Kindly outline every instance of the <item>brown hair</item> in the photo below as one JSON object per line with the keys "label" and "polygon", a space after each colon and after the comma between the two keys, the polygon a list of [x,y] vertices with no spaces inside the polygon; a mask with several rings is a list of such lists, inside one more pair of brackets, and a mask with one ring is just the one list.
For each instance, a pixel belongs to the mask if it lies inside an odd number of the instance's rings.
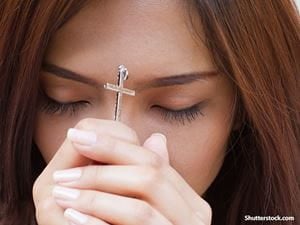
{"label": "brown hair", "polygon": [[[204,196],[213,207],[213,224],[224,224],[235,225],[244,224],[244,215],[269,215],[296,216],[300,209],[299,171],[300,133],[300,101],[299,97],[300,55],[300,30],[299,17],[295,5],[289,0],[272,1],[250,0],[190,0],[188,6],[197,10],[204,35],[201,39],[205,42],[218,69],[231,79],[237,90],[238,103],[236,120],[243,120],[240,130],[231,132],[230,143],[224,164],[218,176]],[[83,6],[84,0],[53,1],[40,1],[24,0],[20,1],[4,0],[0,5],[0,210],[0,222],[6,225],[35,224],[31,190],[33,182],[45,165],[33,141],[33,126],[37,109],[38,84],[39,74],[44,54],[51,37],[63,24]],[[292,222],[279,222],[275,224],[292,224]],[[195,18],[190,17],[191,22],[195,23]]]}
{"label": "brown hair", "polygon": [[[231,144],[223,168],[208,191],[206,198],[212,204],[215,224],[245,224],[244,216],[249,215],[256,216],[294,216],[299,215],[300,209],[299,170],[300,162],[300,86],[299,82],[300,70],[300,23],[295,4],[288,0],[274,1],[247,0],[225,1],[221,0],[209,1],[200,1],[194,1],[199,13],[206,43],[219,70],[228,76],[238,88],[239,108],[239,114],[236,118],[246,118],[239,132],[233,132],[230,140]],[[281,223],[276,221],[276,224],[294,224],[295,221]]]}

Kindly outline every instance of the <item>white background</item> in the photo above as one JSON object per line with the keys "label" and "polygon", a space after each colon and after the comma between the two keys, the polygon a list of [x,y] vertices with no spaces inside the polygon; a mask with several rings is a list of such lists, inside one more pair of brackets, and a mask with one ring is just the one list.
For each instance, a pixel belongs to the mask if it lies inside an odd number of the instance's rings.
{"label": "white background", "polygon": [[296,4],[297,4],[299,11],[300,9],[300,0],[296,0]]}

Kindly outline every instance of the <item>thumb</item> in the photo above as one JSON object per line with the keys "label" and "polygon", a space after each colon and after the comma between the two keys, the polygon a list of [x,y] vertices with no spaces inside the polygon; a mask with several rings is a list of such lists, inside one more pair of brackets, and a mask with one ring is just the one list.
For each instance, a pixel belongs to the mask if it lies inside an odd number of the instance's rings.
{"label": "thumb", "polygon": [[169,163],[169,156],[167,146],[167,141],[166,136],[160,133],[154,133],[144,142],[143,147],[144,147],[154,152],[160,156],[164,159]]}

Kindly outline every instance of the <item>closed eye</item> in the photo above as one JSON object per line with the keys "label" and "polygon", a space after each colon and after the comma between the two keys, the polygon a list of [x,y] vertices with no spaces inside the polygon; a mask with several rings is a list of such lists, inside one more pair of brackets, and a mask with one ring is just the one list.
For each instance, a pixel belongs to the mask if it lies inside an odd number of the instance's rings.
{"label": "closed eye", "polygon": [[153,107],[158,109],[160,112],[164,120],[168,122],[177,122],[183,125],[187,122],[191,123],[192,122],[198,118],[200,116],[204,116],[203,112],[202,111],[205,105],[206,105],[206,101],[203,101],[199,103],[187,108],[176,110],[170,109],[160,106],[157,105],[153,106]]}
{"label": "closed eye", "polygon": [[[90,105],[92,104],[87,101],[81,100],[83,101],[69,102],[60,102],[50,97],[45,93],[41,91],[40,96],[40,109],[44,112],[51,115],[59,115],[59,116],[67,114],[71,116],[75,116],[79,112]],[[187,108],[176,110],[167,108],[159,105],[155,105],[151,107],[157,109],[160,113],[163,119],[164,120],[171,123],[178,123],[182,125],[186,125],[186,122],[190,123],[197,119],[200,116],[204,116],[202,111],[207,101],[203,101]]]}
{"label": "closed eye", "polygon": [[60,102],[55,100],[51,98],[47,95],[45,93],[41,93],[40,97],[40,109],[44,112],[51,115],[54,114],[58,115],[62,115],[68,113],[69,113],[70,116],[72,116],[76,115],[76,113],[88,106],[92,104],[91,103],[87,101],[65,102]]}

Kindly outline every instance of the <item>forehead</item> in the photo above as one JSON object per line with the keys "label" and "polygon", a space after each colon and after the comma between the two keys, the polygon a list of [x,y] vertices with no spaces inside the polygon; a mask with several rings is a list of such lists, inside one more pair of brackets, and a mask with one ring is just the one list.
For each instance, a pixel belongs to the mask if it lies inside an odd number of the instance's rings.
{"label": "forehead", "polygon": [[[126,0],[98,1],[92,1],[61,28],[52,39],[47,52],[47,61],[54,62],[65,65],[80,71],[83,65],[89,70],[96,69],[101,71],[106,70],[110,70],[120,64],[125,64],[129,69],[141,67],[145,70],[150,69],[155,72],[163,72],[162,69],[176,66],[180,60],[187,68],[196,63],[200,65],[204,69],[210,64],[208,51],[200,41],[196,41],[188,24],[188,14],[183,1],[171,0],[158,1],[140,0]],[[102,66],[96,68],[95,65]],[[172,72],[169,68],[167,72]]]}

